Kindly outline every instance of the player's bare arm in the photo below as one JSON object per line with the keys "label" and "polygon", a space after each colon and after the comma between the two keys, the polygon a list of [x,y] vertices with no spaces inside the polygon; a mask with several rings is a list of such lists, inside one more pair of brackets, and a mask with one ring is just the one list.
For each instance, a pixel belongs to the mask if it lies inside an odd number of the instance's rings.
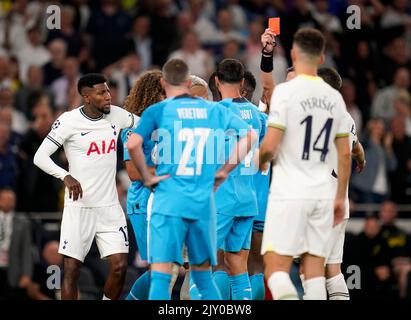
{"label": "player's bare arm", "polygon": [[[137,181],[143,181],[142,176],[138,170],[135,166],[131,161],[125,161],[125,164],[126,170],[130,179],[132,182]],[[149,167],[150,172],[154,175],[155,171],[155,167]]]}
{"label": "player's bare arm", "polygon": [[333,226],[337,225],[342,222],[344,218],[345,208],[345,197],[349,179],[351,171],[351,154],[349,144],[349,140],[348,136],[336,138],[335,143],[337,149],[338,157],[338,182],[337,191],[334,204],[334,221]]}
{"label": "player's bare arm", "polygon": [[147,165],[144,153],[142,148],[143,144],[143,139],[140,135],[136,134],[131,134],[127,143],[127,147],[129,151],[130,157],[137,170],[141,173],[141,177],[143,182],[146,187],[151,188],[155,187],[159,182],[169,177],[169,175],[157,176],[153,175],[150,171],[149,167]]}
{"label": "player's bare arm", "polygon": [[354,145],[354,147],[352,151],[352,157],[356,162],[356,171],[359,173],[361,173],[364,169],[366,165],[365,153],[362,145],[359,141]]}
{"label": "player's bare arm", "polygon": [[258,140],[257,135],[254,130],[249,130],[246,136],[240,139],[234,148],[229,158],[225,164],[216,172],[215,177],[214,187],[214,191],[218,189],[218,188],[227,178],[229,174],[246,156],[250,151],[252,147]]}
{"label": "player's bare arm", "polygon": [[271,127],[269,126],[267,130],[266,136],[264,138],[260,148],[260,170],[266,169],[266,163],[271,161],[276,155],[281,141],[284,133],[282,129]]}
{"label": "player's bare arm", "polygon": [[273,77],[273,58],[274,48],[276,45],[275,39],[275,35],[271,29],[267,28],[261,36],[262,52],[261,63],[260,67],[261,71],[260,74],[260,78],[263,89],[263,95],[264,103],[270,103],[271,97],[275,84]]}

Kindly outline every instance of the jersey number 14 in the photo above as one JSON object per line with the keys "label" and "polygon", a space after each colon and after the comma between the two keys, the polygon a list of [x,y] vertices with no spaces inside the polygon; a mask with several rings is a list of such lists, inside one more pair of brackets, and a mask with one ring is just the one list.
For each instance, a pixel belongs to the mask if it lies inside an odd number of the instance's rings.
{"label": "jersey number 14", "polygon": [[[328,148],[330,136],[331,128],[332,128],[333,118],[328,118],[318,135],[313,145],[313,150],[321,153],[320,157],[320,161],[324,162],[326,158],[327,154],[329,150]],[[305,122],[306,124],[305,137],[302,158],[302,160],[309,160],[310,156],[311,144],[312,126],[313,116],[309,115],[299,124],[303,125]],[[325,135],[324,141],[322,147],[318,146],[321,135]]]}

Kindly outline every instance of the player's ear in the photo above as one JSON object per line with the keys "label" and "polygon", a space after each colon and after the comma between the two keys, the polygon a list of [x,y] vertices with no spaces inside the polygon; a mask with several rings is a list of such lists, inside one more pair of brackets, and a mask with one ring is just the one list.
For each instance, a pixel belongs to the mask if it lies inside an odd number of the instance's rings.
{"label": "player's ear", "polygon": [[291,57],[291,59],[293,63],[292,65],[294,65],[294,61],[296,60],[296,50],[293,46],[290,53]]}
{"label": "player's ear", "polygon": [[325,61],[325,56],[326,55],[322,54],[321,53],[319,61],[319,65],[322,65]]}
{"label": "player's ear", "polygon": [[187,88],[191,88],[192,84],[192,82],[191,78],[188,78],[186,82],[186,84]]}
{"label": "player's ear", "polygon": [[221,84],[217,76],[215,76],[215,83],[217,88],[219,89]]}
{"label": "player's ear", "polygon": [[166,85],[166,81],[162,78],[160,79],[160,83],[163,89],[165,89]]}

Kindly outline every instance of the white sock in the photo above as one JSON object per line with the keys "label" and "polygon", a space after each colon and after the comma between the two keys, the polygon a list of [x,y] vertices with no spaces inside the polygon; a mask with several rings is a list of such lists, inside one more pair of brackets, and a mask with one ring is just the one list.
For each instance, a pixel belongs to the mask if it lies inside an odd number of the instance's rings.
{"label": "white sock", "polygon": [[180,291],[180,300],[190,300],[190,296],[189,292],[190,288],[190,272],[187,270],[186,269],[183,283]]}
{"label": "white sock", "polygon": [[169,288],[170,295],[172,295],[172,293],[174,286],[179,274],[180,266],[180,265],[173,263],[172,266],[172,276]]}
{"label": "white sock", "polygon": [[305,291],[305,277],[303,273],[302,272],[299,276],[301,281],[301,283],[304,293]]}
{"label": "white sock", "polygon": [[274,300],[299,300],[298,295],[296,289],[293,284],[288,273],[283,271],[279,271],[273,273],[268,280],[268,286],[272,294]]}
{"label": "white sock", "polygon": [[104,295],[103,296],[102,300],[112,300]]}
{"label": "white sock", "polygon": [[304,285],[305,291],[303,299],[306,300],[326,300],[327,298],[325,283],[325,277],[316,277],[304,281]]}
{"label": "white sock", "polygon": [[343,275],[342,273],[338,274],[338,275],[333,277],[326,280],[326,286],[329,297],[329,300],[350,300],[349,292]]}

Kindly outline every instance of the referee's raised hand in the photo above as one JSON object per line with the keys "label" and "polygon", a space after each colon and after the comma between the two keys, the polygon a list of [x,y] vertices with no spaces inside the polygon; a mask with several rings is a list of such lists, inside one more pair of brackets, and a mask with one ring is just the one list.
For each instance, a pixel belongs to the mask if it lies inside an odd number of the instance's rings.
{"label": "referee's raised hand", "polygon": [[80,198],[78,197],[82,198],[83,194],[82,188],[80,183],[74,178],[70,175],[67,175],[64,179],[64,183],[67,188],[68,188],[69,192],[69,196],[70,200],[72,197],[73,201],[76,201]]}

